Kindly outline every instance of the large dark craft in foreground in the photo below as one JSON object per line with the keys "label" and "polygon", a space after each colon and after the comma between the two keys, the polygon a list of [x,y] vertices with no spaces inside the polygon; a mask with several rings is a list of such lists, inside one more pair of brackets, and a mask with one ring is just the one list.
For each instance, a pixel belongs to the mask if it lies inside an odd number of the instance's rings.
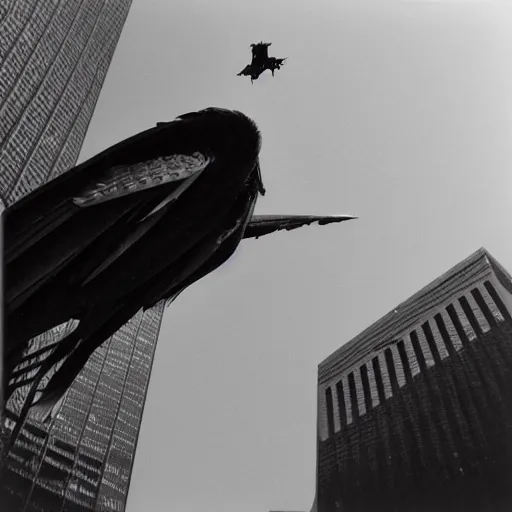
{"label": "large dark craft in foreground", "polygon": [[[4,402],[17,388],[30,383],[32,387],[21,416],[25,416],[32,405],[48,410],[63,396],[94,350],[126,323],[142,308],[149,309],[162,299],[171,302],[186,288],[224,263],[233,253],[243,238],[258,237],[280,229],[291,229],[317,221],[322,223],[339,222],[354,217],[252,216],[258,195],[264,193],[259,167],[260,135],[255,123],[240,112],[211,108],[186,114],[169,123],[161,123],[112,147],[34,191],[4,212]],[[46,349],[47,356],[32,362],[23,357],[29,342],[33,337],[72,319],[78,320],[77,328],[61,341]],[[59,367],[43,390],[37,390],[44,375],[54,369]]]}
{"label": "large dark craft in foreground", "polygon": [[266,70],[270,70],[273,77],[275,71],[280,69],[284,62],[288,58],[277,58],[268,56],[268,48],[273,43],[269,43],[259,42],[261,43],[251,44],[250,46],[252,50],[252,59],[251,64],[247,65],[237,76],[251,76],[251,83],[255,80]]}

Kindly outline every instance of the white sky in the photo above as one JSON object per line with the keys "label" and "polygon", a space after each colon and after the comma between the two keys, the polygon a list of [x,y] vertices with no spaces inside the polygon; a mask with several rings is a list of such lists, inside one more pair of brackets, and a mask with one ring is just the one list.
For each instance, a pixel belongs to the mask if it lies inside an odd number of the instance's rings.
{"label": "white sky", "polygon": [[[137,452],[127,511],[178,512],[266,512],[272,510],[309,510],[314,496],[316,448],[316,372],[318,362],[420,288],[482,245],[511,271],[510,219],[512,215],[512,34],[512,6],[507,2],[292,0],[217,0],[134,0],[84,145],[82,160],[133,134],[189,111],[211,106],[239,109],[255,119],[263,133],[262,170],[267,195],[258,202],[257,213],[354,213],[361,219],[338,225],[313,227],[244,242],[228,264],[193,286],[166,311],[157,351]],[[250,60],[249,43],[271,40],[270,55],[290,58],[274,79],[267,73],[254,83],[236,75]]]}

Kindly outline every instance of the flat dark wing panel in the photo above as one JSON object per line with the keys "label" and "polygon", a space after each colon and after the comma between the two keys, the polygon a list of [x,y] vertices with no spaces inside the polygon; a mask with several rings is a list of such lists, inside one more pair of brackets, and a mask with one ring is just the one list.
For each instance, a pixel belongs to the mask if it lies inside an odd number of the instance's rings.
{"label": "flat dark wing panel", "polygon": [[[86,329],[85,323],[81,328],[92,333],[86,339],[82,339],[80,345],[72,351],[62,366],[52,378],[46,388],[47,393],[41,405],[45,402],[51,406],[59,399],[72,382],[94,350],[108,337],[114,333],[136,313],[142,303],[145,310],[163,299],[172,300],[187,287],[222,264],[234,251],[241,240],[243,230],[254,208],[256,195],[242,194],[224,217],[218,218],[212,230],[169,268],[146,283],[143,288],[123,297],[119,302],[124,305],[104,323],[98,322],[96,329]],[[94,320],[101,316],[101,308]]]}
{"label": "flat dark wing panel", "polygon": [[[258,197],[254,194],[249,194],[246,199],[240,197],[238,202],[229,213],[226,219],[222,224],[222,230],[218,231],[208,240],[203,240],[201,246],[194,249],[185,256],[184,268],[186,273],[182,271],[180,279],[174,279],[174,283],[166,282],[165,275],[156,279],[148,288],[144,301],[144,310],[152,307],[161,300],[169,300],[175,297],[190,285],[212,272],[224,263],[234,252],[243,238],[243,234],[250,219]],[[179,287],[175,284],[179,281]]]}

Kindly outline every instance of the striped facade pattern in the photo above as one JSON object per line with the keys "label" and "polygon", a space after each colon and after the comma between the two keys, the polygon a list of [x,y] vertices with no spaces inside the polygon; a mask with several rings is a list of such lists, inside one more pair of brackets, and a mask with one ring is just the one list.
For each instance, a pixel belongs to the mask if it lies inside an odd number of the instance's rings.
{"label": "striped facade pattern", "polygon": [[[33,379],[37,372],[37,366],[48,354],[54,347],[57,342],[72,332],[79,322],[74,321],[70,321],[42,334],[31,340],[28,348],[22,360],[18,365],[13,373],[9,383],[13,387],[18,386],[11,397],[8,404],[9,410],[14,413],[20,412],[23,406],[28,389],[27,381]],[[42,380],[43,387],[62,364],[58,364]],[[33,371],[29,371],[28,374],[18,376],[18,372],[27,371],[30,367],[34,367]]]}
{"label": "striped facade pattern", "polygon": [[[77,510],[122,511],[125,507],[138,436],[155,348],[154,333],[159,331],[164,305],[162,301],[153,309],[139,314],[93,354],[87,370],[80,374],[70,391],[66,394],[58,412],[47,424],[34,421],[26,424],[19,439],[7,460],[10,471],[18,476],[7,481],[8,492],[1,496],[3,500],[8,499],[14,512],[30,504],[37,511],[43,495],[52,507],[41,510],[73,511]],[[30,431],[36,429],[45,432],[47,437],[30,437]],[[49,478],[47,469],[50,465],[53,469],[53,477]],[[61,446],[69,447],[62,452]],[[87,460],[96,462],[87,465]]]}
{"label": "striped facade pattern", "polygon": [[19,1],[11,0],[3,11],[0,21],[0,130],[0,161],[2,165],[0,173],[0,197],[5,205],[10,205],[45,182],[72,167],[77,159],[96,103],[132,0],[29,0]]}
{"label": "striped facade pattern", "polygon": [[[39,449],[48,444],[48,432],[34,425],[28,424],[20,436],[20,441],[10,455],[10,471],[5,475],[3,485],[12,492],[3,495],[2,503],[6,510],[20,510],[26,506],[25,510],[62,510],[62,493],[56,493],[47,487],[63,486],[67,475],[73,471],[71,462],[77,446],[55,439],[53,440],[51,449],[47,447],[45,460],[38,461],[34,445]],[[80,472],[85,475],[84,480],[100,470],[103,461],[80,454],[77,464]],[[77,499],[73,499],[67,508],[79,512],[84,512],[91,509],[79,504]],[[33,479],[25,475],[38,472],[39,478],[45,480],[45,485],[34,485]],[[30,501],[25,499],[30,494]]]}
{"label": "striped facade pattern", "polygon": [[[12,204],[34,189],[75,165],[96,103],[131,4],[130,0],[7,0],[0,3],[0,197],[4,207]],[[125,507],[134,456],[150,374],[164,307],[163,302],[152,310],[139,314],[95,352],[90,361],[50,418],[29,417],[12,451],[5,458],[8,469],[0,483],[0,508],[14,512],[95,510],[102,511],[122,511]],[[49,352],[54,343],[74,326],[64,325],[35,339],[19,367],[32,365]],[[26,386],[19,388],[8,404],[10,412],[2,427],[0,438],[8,436],[28,391]]]}
{"label": "striped facade pattern", "polygon": [[[319,366],[318,463],[317,499],[319,511],[386,510],[423,511],[452,510],[509,510],[512,499],[509,482],[512,475],[512,445],[509,439],[512,428],[512,294],[512,280],[484,250],[480,250],[392,312],[396,319],[395,332],[390,314],[364,332],[372,338],[373,346],[358,337],[363,348],[360,359],[339,350]],[[375,333],[385,328],[384,343],[378,343]],[[409,311],[422,311],[417,318]],[[336,376],[331,368],[339,368]]]}
{"label": "striped facade pattern", "polygon": [[443,303],[452,301],[455,295],[470,289],[473,283],[477,283],[493,273],[491,262],[492,258],[484,249],[480,249],[422,289],[347,343],[328,357],[319,366],[319,383],[325,383],[333,376],[338,375],[345,370],[376,350],[380,346],[390,343],[413,329],[419,318],[423,318],[436,308],[443,309]]}

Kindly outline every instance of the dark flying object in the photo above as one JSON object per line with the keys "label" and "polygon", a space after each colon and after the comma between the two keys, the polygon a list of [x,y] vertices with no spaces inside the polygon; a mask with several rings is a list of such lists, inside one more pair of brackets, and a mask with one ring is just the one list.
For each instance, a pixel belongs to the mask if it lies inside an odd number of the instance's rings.
{"label": "dark flying object", "polygon": [[[259,164],[260,134],[255,123],[240,112],[208,107],[202,111],[186,114],[123,141],[47,183],[4,211],[4,402],[18,388],[28,384],[32,386],[21,415],[22,419],[35,403],[41,411],[51,409],[62,397],[95,349],[124,325],[141,309],[147,310],[163,299],[169,304],[186,288],[224,263],[233,253],[242,239],[257,237],[282,229],[292,229],[315,222],[324,223],[344,221],[354,217],[274,216],[252,216],[258,195],[264,193]],[[72,319],[78,321],[78,327],[59,342],[39,351],[37,359],[25,353],[30,340],[35,336]],[[43,389],[39,388],[43,376],[54,373]]]}
{"label": "dark flying object", "polygon": [[251,76],[251,83],[255,80],[266,70],[270,70],[273,77],[275,70],[279,70],[287,58],[277,58],[268,56],[268,47],[273,43],[267,43],[262,42],[249,45],[252,49],[252,59],[251,64],[247,65],[237,76]]}

